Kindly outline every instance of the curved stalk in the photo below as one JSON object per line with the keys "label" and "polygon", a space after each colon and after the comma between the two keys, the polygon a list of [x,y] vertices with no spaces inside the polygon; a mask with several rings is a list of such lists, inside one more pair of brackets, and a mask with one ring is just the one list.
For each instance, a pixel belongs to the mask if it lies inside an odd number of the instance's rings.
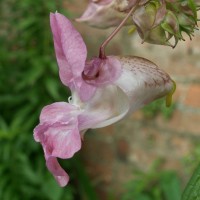
{"label": "curved stalk", "polygon": [[110,35],[102,44],[100,47],[99,54],[99,58],[104,59],[106,59],[105,50],[105,48],[112,39],[119,31],[123,26],[131,15],[137,8],[137,4],[136,6],[132,7],[130,11],[129,11],[127,15],[119,25]]}

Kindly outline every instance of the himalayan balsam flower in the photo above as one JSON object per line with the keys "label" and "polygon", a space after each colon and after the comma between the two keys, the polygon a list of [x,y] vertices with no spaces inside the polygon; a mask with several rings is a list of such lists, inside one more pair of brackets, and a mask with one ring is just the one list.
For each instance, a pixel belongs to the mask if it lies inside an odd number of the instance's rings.
{"label": "himalayan balsam flower", "polygon": [[153,63],[143,58],[129,56],[125,57],[117,56],[109,56],[104,59],[94,58],[90,61],[86,61],[87,53],[86,47],[81,36],[74,28],[69,20],[59,13],[50,14],[50,22],[54,40],[54,44],[59,70],[59,75],[61,80],[64,85],[70,88],[72,95],[68,102],[58,102],[45,106],[41,112],[39,125],[34,130],[34,139],[42,145],[44,152],[47,167],[54,176],[61,187],[65,186],[69,180],[69,176],[59,164],[57,158],[66,159],[71,158],[81,147],[81,141],[87,129],[101,128],[117,122],[130,112],[132,112],[157,98],[167,96],[167,102],[170,103],[172,94],[174,89],[174,84],[168,74],[167,74]]}
{"label": "himalayan balsam flower", "polygon": [[[102,0],[92,0],[83,14],[77,21],[86,23],[92,26],[103,28],[107,28],[113,26],[117,26],[122,20],[131,7],[135,7],[135,10],[130,18],[125,25],[132,25],[131,31],[136,29],[143,42],[170,46],[175,47],[179,40],[184,40],[182,34],[184,31],[191,38],[197,25],[197,11],[199,8],[198,1],[190,0],[181,0],[177,1],[173,0],[108,0],[110,1]],[[173,45],[168,41],[174,36],[175,43]]]}
{"label": "himalayan balsam flower", "polygon": [[[91,26],[97,27],[100,28],[106,28],[119,25],[119,23],[123,20],[130,8],[136,5],[137,1],[138,0],[91,0],[83,15],[79,18],[75,20],[79,22],[84,22]],[[139,4],[140,5],[142,5],[148,1],[149,0],[141,0]],[[131,25],[133,20],[129,20],[126,24],[127,25]]]}

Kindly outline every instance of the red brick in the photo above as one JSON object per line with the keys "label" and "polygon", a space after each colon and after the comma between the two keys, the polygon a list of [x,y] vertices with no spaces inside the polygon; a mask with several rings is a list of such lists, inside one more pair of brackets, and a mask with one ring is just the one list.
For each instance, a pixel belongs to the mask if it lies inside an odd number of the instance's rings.
{"label": "red brick", "polygon": [[180,173],[180,169],[183,169],[184,168],[183,163],[181,159],[173,158],[169,155],[169,157],[165,159],[165,161],[162,165],[162,169],[165,170],[175,170],[179,173]]}
{"label": "red brick", "polygon": [[[200,84],[194,84],[190,85],[188,92],[185,99],[185,105],[190,106],[195,108],[199,108],[200,110]],[[200,74],[200,71],[199,72]]]}
{"label": "red brick", "polygon": [[128,141],[124,139],[119,139],[117,142],[116,146],[117,148],[117,154],[120,159],[124,161],[128,160],[127,159],[128,153],[129,155],[129,150],[130,150]]}
{"label": "red brick", "polygon": [[132,152],[129,157],[129,161],[136,166],[137,166],[137,168],[143,171],[148,171],[149,169],[149,168],[154,161],[160,158],[160,156],[156,155],[156,153],[151,151],[147,151],[145,148],[145,144],[143,144],[144,146],[135,148],[132,149]]}
{"label": "red brick", "polygon": [[137,111],[131,114],[130,116],[131,120],[139,120],[137,121],[142,120],[144,119],[144,117],[143,112],[141,110],[137,110]]}
{"label": "red brick", "polygon": [[184,84],[179,81],[177,81],[176,84],[176,90],[174,94],[173,95],[172,100],[174,104],[174,102],[178,103],[181,102],[179,103],[183,103],[188,90],[188,86],[189,88],[188,84]]}
{"label": "red brick", "polygon": [[[172,157],[175,157],[180,158],[185,156],[190,153],[193,146],[191,140],[187,139],[189,138],[174,135],[174,136],[171,137],[170,144],[170,148],[173,153],[173,156]],[[171,157],[171,155],[169,156]]]}
{"label": "red brick", "polygon": [[86,160],[85,162],[84,160],[86,170],[88,174],[92,180],[96,185],[104,183],[105,184],[110,184],[112,180],[113,168],[113,166],[109,163],[110,164],[101,163],[97,163],[93,161],[90,161]]}
{"label": "red brick", "polygon": [[109,138],[109,136],[114,136],[115,134],[114,125],[111,125],[103,128],[97,129],[95,131],[98,135],[100,137],[105,137]]}
{"label": "red brick", "polygon": [[169,120],[165,120],[162,116],[158,116],[156,120],[156,123],[160,129],[169,131],[173,134],[174,132],[188,134],[188,136],[192,134],[200,136],[200,114],[190,112],[178,111],[179,110],[175,111],[171,119]]}
{"label": "red brick", "polygon": [[100,140],[95,138],[96,137],[86,137],[82,145],[82,148],[81,153],[86,160],[92,160],[97,162],[95,163],[103,163],[101,162],[107,163],[107,162],[111,163],[115,158],[115,154],[114,149],[112,143],[110,143],[104,140]]}

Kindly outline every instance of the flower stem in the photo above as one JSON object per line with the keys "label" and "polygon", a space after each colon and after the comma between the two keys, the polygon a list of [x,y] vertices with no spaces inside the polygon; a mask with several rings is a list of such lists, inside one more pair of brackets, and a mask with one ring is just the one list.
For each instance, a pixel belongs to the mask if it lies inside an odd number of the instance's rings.
{"label": "flower stem", "polygon": [[105,50],[105,48],[112,39],[119,31],[123,26],[131,15],[137,8],[137,4],[136,6],[132,7],[130,11],[129,11],[127,15],[119,25],[110,35],[105,41],[101,44],[99,52],[99,58],[104,59],[106,59]]}

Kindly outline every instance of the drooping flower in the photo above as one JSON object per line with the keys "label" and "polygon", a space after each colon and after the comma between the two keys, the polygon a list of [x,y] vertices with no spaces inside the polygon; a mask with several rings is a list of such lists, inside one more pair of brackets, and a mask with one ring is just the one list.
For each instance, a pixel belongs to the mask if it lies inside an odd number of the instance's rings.
{"label": "drooping flower", "polygon": [[[136,8],[131,16],[124,25],[132,25],[131,29],[135,30],[136,29],[143,42],[170,46],[175,47],[179,40],[184,40],[182,34],[184,31],[191,38],[197,25],[197,11],[199,8],[198,1],[192,0],[181,0],[177,1],[171,0],[146,0],[142,1],[134,0],[112,0],[108,1],[100,0],[98,1],[92,0],[83,14],[77,21],[86,23],[92,26],[103,28],[107,28],[113,26],[117,26],[122,20],[126,14],[132,7]],[[176,42],[172,45],[169,41],[173,36]]]}
{"label": "drooping flower", "polygon": [[98,1],[92,0],[89,4],[86,10],[80,18],[76,19],[76,21],[80,22],[84,22],[91,26],[102,28],[107,28],[109,27],[118,25],[123,19],[125,17],[125,13],[121,12],[117,12],[119,11],[115,9],[116,2],[112,0],[106,1],[107,0],[102,0]]}
{"label": "drooping flower", "polygon": [[87,53],[86,47],[81,36],[75,29],[69,20],[59,13],[50,14],[50,23],[53,34],[55,51],[59,69],[59,75],[61,80],[64,85],[70,88],[72,95],[69,99],[68,103],[64,102],[57,102],[44,107],[41,112],[39,125],[34,130],[34,137],[36,141],[41,143],[44,151],[47,167],[54,176],[61,187],[65,186],[69,180],[69,176],[59,164],[57,158],[66,159],[71,158],[81,147],[81,141],[87,129],[101,128],[117,122],[129,113],[134,111],[140,108],[146,104],[160,97],[167,96],[167,104],[170,104],[171,98],[175,85],[167,73],[166,73],[149,60],[143,58],[131,56],[124,57],[120,56],[109,56],[104,59],[94,58],[90,61],[86,61]]}
{"label": "drooping flower", "polygon": [[[81,17],[76,19],[76,21],[80,22],[84,22],[91,26],[97,27],[100,28],[106,28],[119,25],[119,23],[123,20],[130,8],[131,8],[137,4],[142,5],[149,1],[150,0],[140,0],[142,1],[134,0],[91,0],[88,6],[85,11]],[[132,24],[132,20],[130,19],[126,24],[126,25],[130,25]]]}

